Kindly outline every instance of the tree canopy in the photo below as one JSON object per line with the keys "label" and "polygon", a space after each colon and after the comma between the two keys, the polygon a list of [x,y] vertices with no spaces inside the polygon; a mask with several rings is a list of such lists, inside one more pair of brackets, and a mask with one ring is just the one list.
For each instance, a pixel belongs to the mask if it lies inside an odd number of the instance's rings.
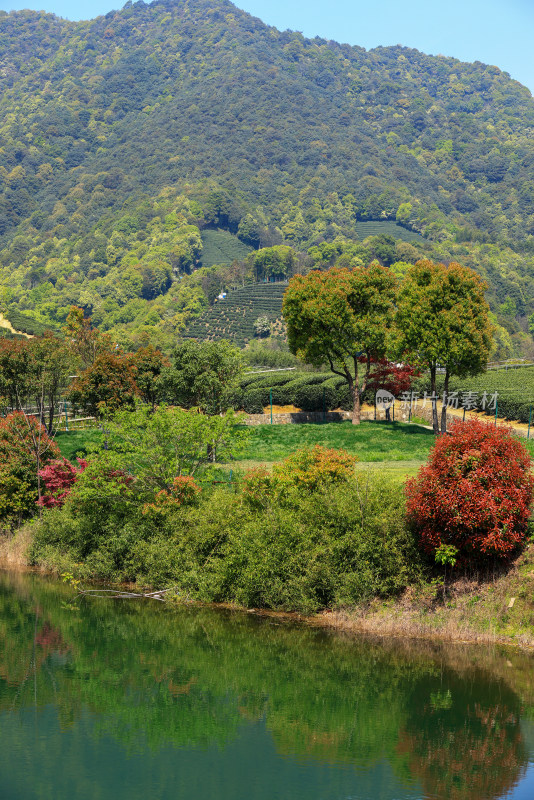
{"label": "tree canopy", "polygon": [[[441,421],[441,431],[446,432],[446,412],[450,377],[454,375],[461,377],[478,374],[485,369],[491,349],[493,328],[489,318],[489,308],[485,298],[486,284],[471,270],[456,263],[446,265],[433,263],[427,260],[421,260],[407,272],[400,289],[396,322],[400,333],[401,351],[414,355],[427,366],[430,372],[432,395],[436,395],[436,373],[439,366],[444,370],[444,390]],[[433,403],[433,423],[435,432],[439,432],[436,399]]]}
{"label": "tree canopy", "polygon": [[237,388],[243,368],[243,360],[240,352],[235,346],[224,340],[217,342],[197,342],[193,340],[182,340],[177,343],[172,356],[173,366],[162,373],[163,390],[168,401],[186,408],[196,407],[208,414],[220,414],[231,404],[233,391]]}
{"label": "tree canopy", "polygon": [[[334,267],[326,272],[311,271],[307,276],[297,276],[291,280],[284,297],[283,312],[287,325],[289,346],[291,351],[307,362],[318,366],[327,362],[331,371],[346,379],[353,401],[353,423],[360,423],[360,403],[369,378],[372,360],[384,356],[388,346],[388,336],[393,320],[396,280],[392,272],[375,262],[368,267],[358,267],[351,269]],[[365,362],[362,366],[358,360],[365,356]]]}

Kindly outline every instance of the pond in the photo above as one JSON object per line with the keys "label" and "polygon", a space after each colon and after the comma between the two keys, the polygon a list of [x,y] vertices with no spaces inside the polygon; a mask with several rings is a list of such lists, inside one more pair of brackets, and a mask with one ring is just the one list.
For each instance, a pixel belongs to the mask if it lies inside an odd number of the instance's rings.
{"label": "pond", "polygon": [[0,573],[0,796],[6,800],[296,800],[524,800],[534,797],[534,667],[532,656],[517,651],[349,637],[249,614],[188,606],[172,608],[162,603],[78,598],[72,587],[34,575]]}

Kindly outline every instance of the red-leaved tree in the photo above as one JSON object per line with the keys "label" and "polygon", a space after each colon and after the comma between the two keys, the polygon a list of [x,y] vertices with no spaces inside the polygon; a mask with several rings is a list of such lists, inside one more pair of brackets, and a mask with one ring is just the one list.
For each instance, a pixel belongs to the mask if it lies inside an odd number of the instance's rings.
{"label": "red-leaved tree", "polygon": [[46,467],[44,467],[39,473],[47,492],[43,494],[37,504],[46,508],[59,507],[63,505],[78,477],[84,470],[87,465],[87,461],[83,459],[77,458],[78,468],[65,458],[51,461]]}
{"label": "red-leaved tree", "polygon": [[375,392],[382,388],[397,397],[403,393],[409,391],[413,383],[414,379],[420,376],[421,372],[416,366],[405,363],[398,364],[385,359],[378,359],[373,365],[371,374],[368,383],[368,388]]}
{"label": "red-leaved tree", "polygon": [[423,549],[433,555],[441,545],[450,545],[457,548],[459,557],[464,560],[484,556],[507,556],[525,539],[534,491],[534,480],[531,473],[531,458],[522,444],[514,438],[510,429],[472,420],[453,424],[450,436],[439,437],[430,455],[428,464],[421,469],[417,477],[408,481],[406,487],[408,516],[418,532]]}

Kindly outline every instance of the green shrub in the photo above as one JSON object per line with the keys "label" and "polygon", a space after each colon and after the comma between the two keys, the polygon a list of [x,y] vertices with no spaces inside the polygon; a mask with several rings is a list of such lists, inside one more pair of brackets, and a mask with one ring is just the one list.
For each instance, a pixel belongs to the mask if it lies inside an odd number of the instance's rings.
{"label": "green shrub", "polygon": [[234,602],[245,605],[311,612],[324,607],[355,604],[377,596],[387,596],[400,591],[419,576],[422,564],[412,534],[405,524],[404,490],[376,473],[354,472],[354,457],[343,451],[318,447],[295,453],[268,473],[265,469],[248,473],[235,491],[224,487],[196,490],[190,502],[142,503],[137,481],[117,473],[99,481],[91,480],[89,468],[81,475],[84,484],[62,508],[45,510],[41,521],[36,523],[32,559],[36,563],[75,565],[81,575],[108,580],[127,580],[159,587],[176,586],[181,593],[200,600]]}
{"label": "green shrub", "polygon": [[413,540],[404,523],[404,504],[402,491],[373,476],[358,475],[347,482],[309,493],[295,493],[289,502],[280,502],[276,497],[261,510],[256,509],[230,527],[218,554],[210,562],[210,590],[212,598],[235,601],[248,606],[263,606],[308,612],[333,605],[357,603],[377,595],[387,595],[399,591],[417,576],[420,563]]}
{"label": "green shrub", "polygon": [[260,388],[256,389],[253,389],[243,394],[242,406],[244,411],[249,414],[254,414],[263,413],[264,407],[269,404],[269,389],[265,388]]}
{"label": "green shrub", "polygon": [[305,385],[296,390],[294,397],[294,404],[304,411],[312,412],[316,411],[329,410],[336,407],[337,403],[337,392],[332,387],[324,385]]}
{"label": "green shrub", "polygon": [[235,602],[248,607],[263,607],[311,612],[324,607],[355,604],[377,596],[387,596],[398,592],[421,574],[421,561],[410,533],[404,523],[404,500],[402,490],[379,477],[360,474],[344,483],[332,485],[326,490],[294,494],[289,501],[280,503],[275,497],[262,508],[251,506],[241,494],[231,494],[222,489],[215,491],[198,507],[187,509],[168,530],[136,542],[130,552],[129,569],[140,582],[156,586],[177,585],[181,593],[206,601]]}

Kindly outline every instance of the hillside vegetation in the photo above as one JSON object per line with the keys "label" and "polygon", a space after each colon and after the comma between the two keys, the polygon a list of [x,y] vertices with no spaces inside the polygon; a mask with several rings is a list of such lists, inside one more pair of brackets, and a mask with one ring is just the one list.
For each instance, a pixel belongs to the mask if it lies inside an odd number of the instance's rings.
{"label": "hillside vegetation", "polygon": [[[456,260],[477,270],[489,282],[489,298],[501,330],[502,352],[526,352],[532,345],[527,319],[534,311],[534,147],[533,142],[534,102],[527,89],[493,66],[466,63],[397,46],[370,50],[274,29],[223,0],[157,0],[149,5],[139,2],[90,21],[72,22],[39,12],[0,12],[1,87],[0,100],[0,311],[29,313],[36,322],[54,326],[64,322],[70,304],[78,304],[118,340],[168,342],[214,298],[213,280],[205,273],[191,279],[189,274],[242,260],[250,249],[286,243],[304,255],[324,242],[361,240],[385,230],[397,240],[394,260],[410,262],[424,254],[436,260]],[[392,263],[382,244],[367,248],[384,263]]]}

